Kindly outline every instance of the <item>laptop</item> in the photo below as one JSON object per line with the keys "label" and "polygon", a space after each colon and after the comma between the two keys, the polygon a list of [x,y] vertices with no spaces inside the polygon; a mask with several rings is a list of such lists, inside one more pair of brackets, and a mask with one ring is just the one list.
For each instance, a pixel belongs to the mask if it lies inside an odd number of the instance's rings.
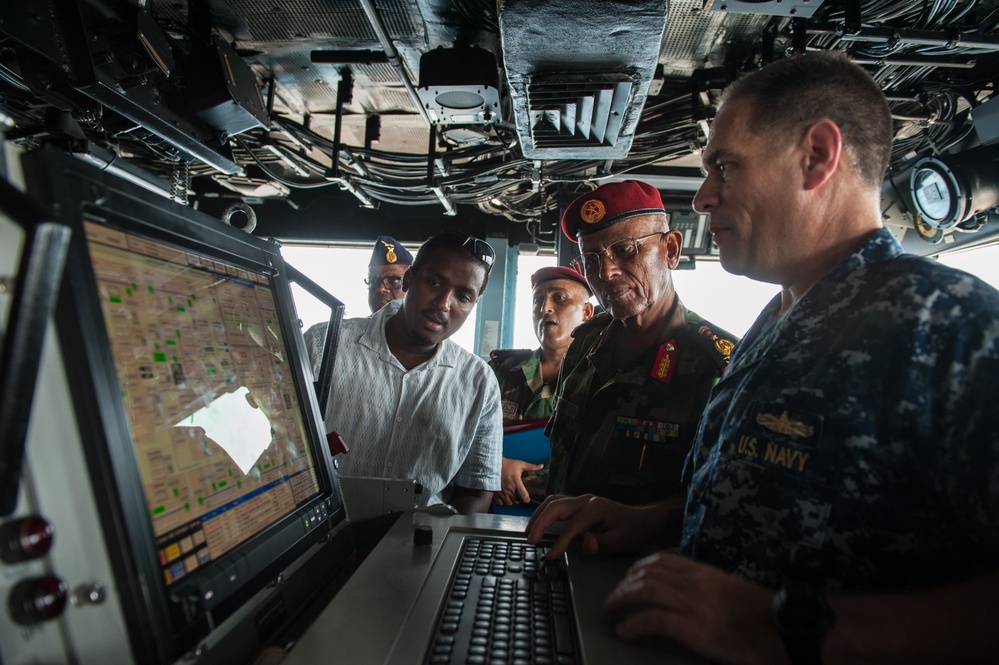
{"label": "laptop", "polygon": [[[527,518],[501,515],[443,516],[416,512],[402,515],[329,605],[304,632],[283,661],[286,665],[301,665],[329,661],[370,664],[409,665],[432,663],[442,617],[448,610],[455,577],[462,565],[464,554],[472,541],[504,542],[513,547],[525,544],[524,529]],[[603,600],[620,580],[636,557],[594,557],[572,548],[564,561],[568,577],[568,602],[571,608],[577,662],[590,665],[612,662],[689,665],[705,663],[672,643],[637,644],[621,641],[614,635],[612,623],[602,610]],[[414,545],[416,528],[433,532],[430,545]],[[464,655],[449,662],[468,663]],[[510,654],[505,662],[515,662]]]}

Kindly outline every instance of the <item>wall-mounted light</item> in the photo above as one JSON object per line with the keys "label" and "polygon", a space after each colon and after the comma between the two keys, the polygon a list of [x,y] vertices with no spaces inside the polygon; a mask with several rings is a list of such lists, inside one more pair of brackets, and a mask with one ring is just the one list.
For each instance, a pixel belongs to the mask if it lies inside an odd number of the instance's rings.
{"label": "wall-mounted light", "polygon": [[460,45],[453,48],[439,47],[421,56],[419,83],[417,93],[433,123],[444,125],[482,125],[495,123],[501,119],[498,86],[498,70],[495,56],[489,51],[473,45]]}
{"label": "wall-mounted light", "polygon": [[960,154],[923,158],[914,165],[910,177],[910,189],[915,210],[923,223],[935,229],[947,230],[967,221],[979,213],[999,205],[999,150],[992,146],[981,146]]}

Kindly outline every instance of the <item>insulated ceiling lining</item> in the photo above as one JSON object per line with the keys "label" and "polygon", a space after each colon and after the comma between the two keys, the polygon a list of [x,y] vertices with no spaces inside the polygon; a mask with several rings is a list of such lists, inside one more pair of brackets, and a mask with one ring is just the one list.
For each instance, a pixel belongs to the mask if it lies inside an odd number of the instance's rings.
{"label": "insulated ceiling lining", "polygon": [[[426,155],[430,130],[420,116],[416,115],[401,116],[384,116],[381,124],[379,140],[371,145],[374,149],[418,155]],[[365,146],[365,116],[346,116],[343,121],[341,135],[343,143],[350,146]]]}
{"label": "insulated ceiling lining", "polygon": [[665,76],[690,76],[695,69],[721,65],[722,62],[711,62],[711,54],[726,51],[717,47],[727,42],[751,41],[758,39],[760,30],[771,18],[765,16],[706,11],[701,10],[702,0],[671,0],[670,12],[659,60],[663,64]]}

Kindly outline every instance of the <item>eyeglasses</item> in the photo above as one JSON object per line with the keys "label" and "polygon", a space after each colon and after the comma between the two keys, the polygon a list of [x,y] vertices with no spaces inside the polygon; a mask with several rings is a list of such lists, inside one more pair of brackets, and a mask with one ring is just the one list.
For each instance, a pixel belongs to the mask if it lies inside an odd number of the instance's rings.
{"label": "eyeglasses", "polygon": [[369,291],[377,290],[380,286],[384,286],[388,291],[394,291],[402,288],[403,280],[402,276],[386,276],[373,280],[366,277],[363,281],[368,287]]}
{"label": "eyeglasses", "polygon": [[[439,245],[456,249],[462,249],[469,247],[472,256],[486,265],[487,274],[491,271],[495,258],[494,250],[486,241],[456,230],[445,230],[436,234],[427,240],[421,248],[421,252],[426,248]],[[420,263],[419,259],[414,263]]]}
{"label": "eyeglasses", "polygon": [[599,252],[585,252],[571,261],[572,265],[579,271],[587,275],[594,275],[599,272],[602,261],[602,257],[605,253],[615,265],[621,266],[634,260],[637,256],[644,241],[651,237],[664,235],[662,231],[658,231],[651,234],[636,238],[626,238],[612,243]]}

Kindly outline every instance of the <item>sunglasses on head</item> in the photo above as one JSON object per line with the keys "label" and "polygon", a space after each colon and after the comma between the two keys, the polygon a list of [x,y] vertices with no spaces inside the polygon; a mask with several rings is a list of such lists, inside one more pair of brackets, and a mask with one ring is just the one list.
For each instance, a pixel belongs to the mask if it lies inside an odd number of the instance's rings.
{"label": "sunglasses on head", "polygon": [[424,243],[424,247],[442,246],[457,249],[469,248],[473,257],[485,264],[488,273],[491,269],[495,260],[495,254],[493,249],[486,241],[460,231],[452,230],[445,230],[434,235]]}

